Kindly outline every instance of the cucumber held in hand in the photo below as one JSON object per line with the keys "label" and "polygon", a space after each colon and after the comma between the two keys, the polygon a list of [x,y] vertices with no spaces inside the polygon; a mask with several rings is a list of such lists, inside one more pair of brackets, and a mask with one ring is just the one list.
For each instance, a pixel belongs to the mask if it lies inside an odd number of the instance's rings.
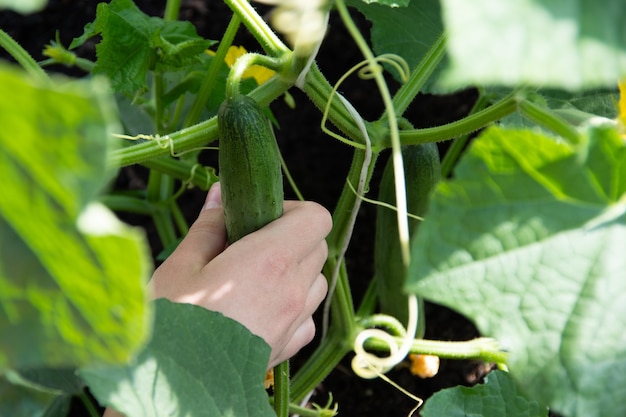
{"label": "cucumber held in hand", "polygon": [[218,127],[220,135],[219,150],[219,173],[228,239],[231,243],[261,228],[282,215],[284,194],[279,150],[269,121],[262,109],[254,99],[244,95],[238,95],[225,101],[221,106],[218,113]]}
{"label": "cucumber held in hand", "polygon": [[[377,211],[374,262],[376,267],[374,276],[377,286],[377,294],[380,302],[381,312],[392,315],[405,324],[408,320],[408,297],[403,291],[407,273],[402,260],[396,212],[387,208],[380,206]],[[426,211],[431,191],[442,175],[439,152],[436,143],[428,143],[403,147],[402,152],[405,176],[407,199],[407,209],[409,213],[422,217]],[[380,185],[379,200],[396,206],[393,165],[390,157],[384,170]],[[409,218],[409,230],[412,241],[421,221],[417,219]],[[423,336],[424,327],[422,301],[420,300],[419,320],[417,337]]]}

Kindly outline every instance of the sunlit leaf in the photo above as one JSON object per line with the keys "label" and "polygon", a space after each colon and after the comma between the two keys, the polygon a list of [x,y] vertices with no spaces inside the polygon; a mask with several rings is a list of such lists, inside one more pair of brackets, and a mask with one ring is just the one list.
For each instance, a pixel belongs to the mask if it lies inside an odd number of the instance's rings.
{"label": "sunlit leaf", "polygon": [[149,331],[150,315],[146,301],[145,284],[151,270],[148,250],[142,232],[124,225],[102,206],[91,202],[116,172],[106,165],[112,130],[119,130],[107,84],[101,79],[85,82],[38,85],[15,69],[1,68],[0,73],[0,144],[0,175],[4,180],[0,193],[0,368],[71,366],[100,361],[113,362],[126,360],[143,343]]}
{"label": "sunlit leaf", "polygon": [[578,0],[506,0],[495,2],[488,0],[467,1],[459,0],[442,0],[442,7],[445,26],[449,35],[448,50],[450,58],[450,68],[445,77],[446,84],[451,87],[464,87],[470,85],[502,85],[514,87],[523,84],[572,90],[596,88],[613,88],[618,80],[626,74],[626,3],[621,0],[609,0],[601,2]]}
{"label": "sunlit leaf", "polygon": [[435,302],[447,305],[472,319],[483,335],[496,338],[509,352],[511,374],[524,394],[569,417],[618,417],[626,414],[626,331],[626,292],[624,244],[626,240],[626,143],[613,128],[601,127],[589,130],[586,144],[578,149],[533,131],[490,129],[476,140],[455,171],[454,179],[440,183],[432,197],[427,219],[422,225],[414,244],[408,289]]}

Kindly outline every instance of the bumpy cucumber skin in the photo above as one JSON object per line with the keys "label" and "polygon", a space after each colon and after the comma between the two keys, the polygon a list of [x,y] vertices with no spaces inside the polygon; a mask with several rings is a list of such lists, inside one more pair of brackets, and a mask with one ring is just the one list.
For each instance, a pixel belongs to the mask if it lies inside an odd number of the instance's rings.
{"label": "bumpy cucumber skin", "polygon": [[256,101],[248,96],[242,95],[227,100],[222,104],[218,112],[218,127],[220,135],[219,150],[219,174],[228,240],[231,243],[261,228],[282,215],[284,195],[279,149],[269,121]]}
{"label": "bumpy cucumber skin", "polygon": [[[374,276],[381,312],[392,315],[405,324],[408,320],[408,299],[403,289],[407,274],[407,270],[404,266],[402,261],[397,222],[397,215],[395,211],[382,207],[377,207],[375,247],[375,272]],[[441,179],[441,164],[437,145],[433,143],[405,146],[402,151],[407,192],[407,207],[409,213],[423,217],[428,207],[429,196],[434,186]],[[380,185],[379,200],[396,206],[393,169],[393,165],[390,157],[385,167]],[[424,329],[424,317],[421,299],[420,301],[418,333],[416,337],[422,337]],[[412,240],[421,222],[420,220],[409,218],[409,229]]]}

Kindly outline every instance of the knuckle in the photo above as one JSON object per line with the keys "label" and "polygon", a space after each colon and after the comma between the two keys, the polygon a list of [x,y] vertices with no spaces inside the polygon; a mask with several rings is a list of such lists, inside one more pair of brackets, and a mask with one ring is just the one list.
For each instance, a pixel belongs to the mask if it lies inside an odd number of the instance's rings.
{"label": "knuckle", "polygon": [[283,310],[285,317],[296,318],[303,314],[305,306],[305,297],[297,293],[296,293],[289,296],[285,301]]}
{"label": "knuckle", "polygon": [[307,320],[304,324],[303,338],[302,339],[303,345],[305,345],[309,343],[314,339],[316,332],[316,327],[313,321],[314,320]]}
{"label": "knuckle", "polygon": [[308,209],[311,213],[311,217],[316,223],[318,227],[326,233],[330,232],[332,225],[332,218],[330,212],[323,206],[315,202],[308,202]]}
{"label": "knuckle", "polygon": [[262,262],[262,267],[263,275],[279,280],[287,275],[290,269],[291,263],[290,259],[283,254],[279,253],[269,253]]}

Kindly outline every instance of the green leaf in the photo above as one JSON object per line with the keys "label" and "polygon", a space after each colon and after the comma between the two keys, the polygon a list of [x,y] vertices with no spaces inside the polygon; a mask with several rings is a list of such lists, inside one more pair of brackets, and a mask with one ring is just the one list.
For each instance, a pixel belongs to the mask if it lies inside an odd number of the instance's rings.
{"label": "green leaf", "polygon": [[113,362],[126,360],[144,341],[148,333],[150,317],[144,285],[151,271],[149,253],[142,231],[125,226],[104,207],[90,202],[116,173],[106,165],[112,130],[120,131],[107,85],[102,78],[91,81],[39,85],[17,70],[4,67],[0,69],[0,147],[0,177],[4,179],[0,192],[0,368],[53,367],[73,366],[100,361]]}
{"label": "green leaf", "polygon": [[[376,4],[366,4],[360,0],[348,0],[346,4],[355,8],[359,11],[372,23],[372,27],[370,36],[374,50],[377,55],[388,53],[399,55],[406,61],[410,69],[415,68],[425,54],[442,33],[443,29],[439,0],[414,0],[405,7],[392,8]],[[390,70],[397,77],[396,70]]]}
{"label": "green leaf", "polygon": [[43,368],[39,369],[30,369],[19,371],[19,377],[23,379],[26,383],[32,384],[45,390],[53,390],[62,392],[66,394],[72,394],[74,395],[82,393],[85,386],[83,381],[77,375],[76,369],[72,368],[61,368],[57,369],[51,368]]}
{"label": "green leaf", "polygon": [[53,393],[34,390],[19,384],[12,384],[5,376],[0,376],[0,416],[21,417],[39,417],[44,415],[46,409],[53,405],[58,397]]}
{"label": "green leaf", "polygon": [[[599,117],[614,119],[618,117],[618,106],[619,92],[615,89],[604,89],[602,90],[590,90],[574,94],[561,90],[540,90],[536,93],[526,92],[526,98],[541,106],[549,107],[558,116],[576,126],[583,125]],[[499,121],[499,126],[510,128],[538,128],[536,124],[526,118],[520,113],[516,112]],[[490,101],[495,101],[511,93],[511,89],[497,89],[489,89]]]}
{"label": "green leaf", "polygon": [[270,417],[274,415],[263,386],[263,382],[270,351],[269,346],[260,338],[252,334],[242,325],[217,313],[189,304],[178,304],[161,299],[156,301],[156,311],[155,326],[152,340],[132,363],[126,366],[99,368],[85,368],[81,372],[98,401],[127,415],[135,417],[190,416]]}
{"label": "green leaf", "polygon": [[195,57],[209,47],[213,42],[198,37],[191,22],[168,21],[155,17],[151,17],[141,12],[131,0],[113,0],[110,4],[102,3],[98,5],[96,19],[93,25],[87,25],[83,36],[74,41],[71,47],[81,43],[87,38],[98,34],[102,34],[102,41],[96,46],[97,58],[94,73],[106,74],[111,80],[113,87],[120,92],[132,93],[147,87],[147,74],[150,70],[180,68],[193,61]]}
{"label": "green leaf", "polygon": [[421,411],[422,417],[462,417],[469,416],[492,417],[548,417],[548,410],[539,406],[536,401],[531,401],[518,394],[514,381],[505,371],[492,371],[485,379],[484,383],[470,388],[461,386],[446,389],[436,392],[424,405]]}
{"label": "green leaf", "polygon": [[474,85],[492,85],[517,86],[521,84],[576,90],[603,87],[613,88],[626,73],[626,3],[621,0],[610,0],[599,2],[580,0],[522,0],[494,2],[489,0],[467,2],[462,0],[442,0],[442,7],[445,26],[449,35],[448,48],[450,59],[450,68],[444,77],[447,88],[456,88]]}
{"label": "green leaf", "polygon": [[157,65],[163,65],[169,68],[176,69],[181,68],[196,61],[196,57],[205,51],[216,42],[203,39],[198,36],[194,27],[190,22],[174,21],[161,21],[163,24],[163,28],[155,33],[151,47],[156,48],[158,58]]}
{"label": "green leaf", "polygon": [[491,128],[478,138],[459,164],[453,180],[440,183],[432,197],[428,215],[413,245],[408,290],[433,301],[455,309],[473,320],[483,335],[496,338],[510,353],[509,367],[521,390],[530,397],[569,417],[624,416],[626,408],[622,395],[626,390],[626,304],[622,295],[626,292],[624,245],[626,240],[626,142],[612,128],[600,127],[589,130],[587,145],[577,151],[563,143],[532,131],[513,131]]}
{"label": "green leaf", "polygon": [[0,0],[0,10],[7,8],[23,14],[36,12],[39,11],[45,7],[47,3],[47,0]]}
{"label": "green leaf", "polygon": [[378,4],[394,8],[399,7],[405,7],[409,5],[410,0],[361,0],[363,3],[368,4]]}
{"label": "green leaf", "polygon": [[72,404],[73,397],[69,395],[60,395],[55,398],[52,403],[45,411],[42,417],[65,417],[69,415]]}

